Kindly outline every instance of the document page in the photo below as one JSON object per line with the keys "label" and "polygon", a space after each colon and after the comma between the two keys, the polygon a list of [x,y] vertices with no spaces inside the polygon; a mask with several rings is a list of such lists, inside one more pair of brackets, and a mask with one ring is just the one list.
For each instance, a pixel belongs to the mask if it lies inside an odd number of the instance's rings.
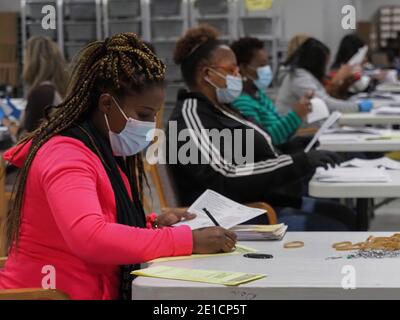
{"label": "document page", "polygon": [[206,227],[215,226],[215,224],[205,211],[208,211],[220,226],[229,229],[239,224],[265,213],[265,210],[261,209],[252,208],[238,203],[213,191],[208,189],[196,200],[188,210],[188,212],[198,215],[193,220],[183,221],[176,224],[173,226],[186,225],[190,226],[193,230]]}

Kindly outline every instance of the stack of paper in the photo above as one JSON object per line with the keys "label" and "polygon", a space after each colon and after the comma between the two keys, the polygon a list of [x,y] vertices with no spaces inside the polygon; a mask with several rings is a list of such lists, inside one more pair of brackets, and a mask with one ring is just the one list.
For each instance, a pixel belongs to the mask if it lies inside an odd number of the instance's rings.
{"label": "stack of paper", "polygon": [[380,129],[365,127],[349,127],[343,126],[345,127],[327,130],[326,134],[319,137],[319,141],[321,144],[325,144],[341,142],[361,142],[369,140],[379,140],[396,139],[400,137],[398,130],[384,129]]}
{"label": "stack of paper", "polygon": [[381,157],[383,158],[373,159],[363,159],[355,158],[349,161],[347,161],[341,164],[341,167],[348,167],[369,168],[379,168],[379,167],[392,170],[400,170],[400,162],[391,159],[386,157]]}
{"label": "stack of paper", "polygon": [[319,142],[322,144],[336,143],[353,142],[360,142],[364,141],[368,138],[378,138],[381,136],[379,135],[359,134],[325,134],[319,138]]}
{"label": "stack of paper", "polygon": [[204,254],[195,254],[183,256],[179,256],[165,257],[154,259],[147,262],[152,263],[156,263],[174,261],[186,260],[202,258],[209,258],[222,257],[226,256],[257,252],[258,250],[255,249],[250,247],[238,244],[236,244],[235,247],[234,251],[226,253]]}
{"label": "stack of paper", "polygon": [[245,241],[266,240],[281,240],[284,236],[287,230],[288,226],[284,224],[279,224],[277,225],[239,225],[232,228],[230,230],[236,233],[239,241]]}
{"label": "stack of paper", "polygon": [[400,107],[394,106],[382,106],[372,111],[372,113],[376,114],[389,115],[400,115]]}
{"label": "stack of paper", "polygon": [[376,135],[384,133],[386,130],[368,127],[361,127],[341,126],[343,127],[332,128],[325,131],[326,134],[351,134],[355,133],[366,134],[376,134]]}
{"label": "stack of paper", "polygon": [[385,169],[379,168],[345,168],[337,167],[335,168],[331,168],[327,170],[323,168],[318,168],[316,172],[315,179],[320,182],[327,182],[350,183],[357,183],[361,182],[372,183],[379,183],[390,182],[391,180]]}
{"label": "stack of paper", "polygon": [[240,272],[236,272],[194,269],[165,266],[156,266],[131,272],[132,275],[167,279],[187,281],[200,282],[230,286],[235,286],[252,281],[264,278],[267,275],[259,274],[249,274]]}
{"label": "stack of paper", "polygon": [[400,84],[380,84],[382,85],[378,85],[376,89],[379,91],[387,92],[400,93]]}

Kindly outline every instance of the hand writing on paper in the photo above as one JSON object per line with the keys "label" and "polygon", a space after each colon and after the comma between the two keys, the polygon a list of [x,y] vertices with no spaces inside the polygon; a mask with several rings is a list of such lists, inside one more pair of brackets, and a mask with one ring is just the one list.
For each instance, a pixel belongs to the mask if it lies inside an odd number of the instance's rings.
{"label": "hand writing on paper", "polygon": [[170,226],[183,220],[191,220],[195,218],[197,214],[192,214],[186,211],[186,208],[163,208],[161,213],[157,218],[157,222],[159,227],[161,227]]}
{"label": "hand writing on paper", "polygon": [[235,233],[220,227],[208,227],[206,228],[198,229],[193,231],[193,253],[203,254],[207,254],[223,252],[231,252],[235,249],[236,239],[237,237]]}

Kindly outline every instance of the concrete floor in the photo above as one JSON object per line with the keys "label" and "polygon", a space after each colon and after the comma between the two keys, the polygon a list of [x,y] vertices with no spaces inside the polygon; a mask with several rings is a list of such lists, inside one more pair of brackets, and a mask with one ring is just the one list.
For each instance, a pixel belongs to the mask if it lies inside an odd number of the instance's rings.
{"label": "concrete floor", "polygon": [[396,231],[400,232],[400,199],[398,199],[380,208],[375,211],[375,218],[371,222],[370,231]]}

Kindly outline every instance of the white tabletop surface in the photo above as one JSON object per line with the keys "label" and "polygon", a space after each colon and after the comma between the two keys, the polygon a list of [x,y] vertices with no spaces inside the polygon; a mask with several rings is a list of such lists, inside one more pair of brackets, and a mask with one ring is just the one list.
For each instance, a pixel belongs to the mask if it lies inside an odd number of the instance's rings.
{"label": "white tabletop surface", "polygon": [[[395,299],[400,297],[400,258],[370,259],[344,259],[327,260],[328,257],[345,255],[349,253],[337,251],[331,247],[334,242],[349,241],[357,242],[364,241],[371,234],[378,236],[389,235],[393,233],[367,232],[289,232],[282,241],[248,242],[241,242],[245,245],[273,255],[273,259],[251,259],[238,255],[165,262],[156,264],[187,268],[267,274],[267,277],[253,282],[234,287],[185,281],[138,277],[133,282],[133,299],[177,299],[184,300],[199,299],[214,300],[219,299],[228,300],[273,299]],[[356,289],[342,289],[343,278],[349,275],[349,268],[354,267]],[[297,249],[284,249],[283,244],[288,241],[304,241],[305,247]]]}
{"label": "white tabletop surface", "polygon": [[339,152],[385,152],[400,151],[400,138],[393,139],[371,140],[365,140],[371,136],[364,134],[351,134],[356,138],[347,140],[336,140],[328,141],[322,140],[325,135],[320,139],[318,149]]}
{"label": "white tabletop surface", "polygon": [[392,180],[390,182],[370,183],[341,183],[321,182],[317,181],[313,178],[309,184],[309,194],[314,197],[323,198],[374,198],[378,197],[389,198],[395,198],[400,197],[400,171],[392,170],[386,170]]}
{"label": "white tabletop surface", "polygon": [[400,115],[386,115],[382,114],[364,113],[350,113],[346,114],[342,114],[341,118],[338,121],[340,125],[359,126],[370,125],[382,125],[384,126],[389,125],[396,125],[400,124]]}

